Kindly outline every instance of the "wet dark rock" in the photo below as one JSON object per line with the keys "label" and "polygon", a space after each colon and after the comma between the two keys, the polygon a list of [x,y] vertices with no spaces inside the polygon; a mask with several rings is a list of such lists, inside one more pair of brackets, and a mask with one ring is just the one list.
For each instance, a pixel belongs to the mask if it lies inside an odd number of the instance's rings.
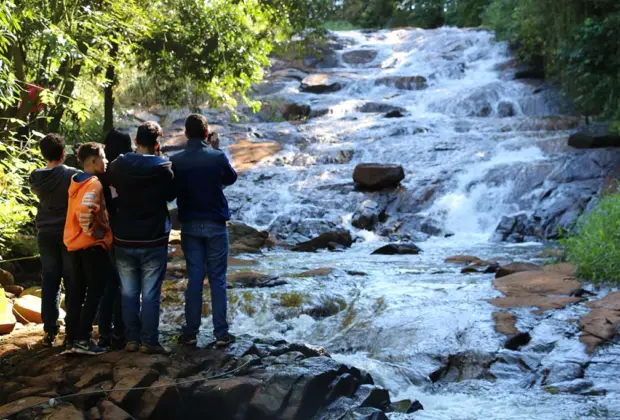
{"label": "wet dark rock", "polygon": [[400,183],[405,177],[404,168],[400,165],[373,163],[364,163],[356,166],[353,176],[353,180],[358,186],[371,191],[375,191],[399,185]]}
{"label": "wet dark rock", "polygon": [[297,244],[292,250],[298,252],[315,252],[319,249],[328,249],[335,244],[348,248],[352,246],[353,240],[349,231],[345,230],[337,230],[335,231],[327,232],[315,238],[308,241]]}
{"label": "wet dark rock", "polygon": [[410,400],[403,400],[401,401],[395,402],[392,404],[395,412],[409,414],[419,411],[424,409],[423,405],[417,400],[412,401]]}
{"label": "wet dark rock", "polygon": [[264,231],[260,231],[250,226],[240,222],[232,221],[227,223],[229,234],[229,241],[231,254],[243,252],[258,253],[263,248],[273,245],[273,241],[270,237],[269,232]]}
{"label": "wet dark rock", "polygon": [[519,272],[528,271],[537,271],[543,269],[537,265],[532,263],[522,262],[514,262],[500,267],[499,268],[496,273],[496,278],[504,277],[505,276]]}
{"label": "wet dark rock", "polygon": [[346,164],[350,162],[355,154],[355,150],[339,150],[334,152],[328,153],[321,158],[321,163],[330,164]]}
{"label": "wet dark rock", "polygon": [[501,118],[511,117],[515,115],[514,105],[512,103],[503,101],[498,104],[497,113],[498,117]]}
{"label": "wet dark rock", "polygon": [[444,366],[429,375],[432,382],[441,382],[443,383],[458,382],[470,379],[494,379],[489,372],[489,368],[495,360],[495,356],[490,354],[477,353],[471,352],[464,352],[449,356]]}
{"label": "wet dark rock", "polygon": [[577,131],[570,135],[568,142],[569,146],[582,149],[586,148],[597,148],[620,147],[620,134],[610,129],[610,123],[594,123],[589,125],[580,127]]}
{"label": "wet dark rock", "polygon": [[406,109],[396,106],[385,103],[368,102],[361,106],[358,110],[363,113],[388,113],[398,111],[403,115],[406,113]]}
{"label": "wet dark rock", "polygon": [[423,251],[419,247],[414,244],[389,244],[376,250],[371,255],[416,255]]}
{"label": "wet dark rock", "polygon": [[335,92],[341,90],[343,86],[340,81],[335,79],[334,77],[327,74],[314,74],[304,78],[300,86],[300,91],[305,92],[319,94],[330,93]]}
{"label": "wet dark rock", "polygon": [[227,276],[227,286],[229,289],[240,288],[269,288],[287,284],[289,283],[284,280],[280,280],[277,276],[273,276],[249,271],[239,271],[241,272],[232,273]]}
{"label": "wet dark rock", "polygon": [[368,199],[363,201],[356,210],[352,218],[352,226],[361,229],[372,231],[376,224],[385,219],[385,211],[387,207],[387,201],[378,196],[376,199]]}
{"label": "wet dark rock", "polygon": [[345,52],[342,57],[344,62],[348,64],[357,66],[362,65],[368,64],[375,60],[378,54],[378,50],[361,49],[363,50],[354,50]]}
{"label": "wet dark rock", "polygon": [[595,385],[592,381],[585,379],[576,379],[571,381],[561,382],[549,385],[544,387],[544,390],[552,394],[562,393],[581,394],[591,389]]}
{"label": "wet dark rock", "polygon": [[375,81],[376,85],[381,85],[393,87],[398,89],[407,90],[421,90],[427,88],[428,84],[426,79],[422,76],[392,76],[380,78]]}
{"label": "wet dark rock", "polygon": [[405,116],[405,114],[400,110],[394,110],[389,112],[384,115],[385,118],[401,118]]}
{"label": "wet dark rock", "polygon": [[531,335],[527,332],[522,332],[515,335],[511,337],[505,342],[504,347],[509,350],[517,350],[522,347],[526,345],[531,341]]}

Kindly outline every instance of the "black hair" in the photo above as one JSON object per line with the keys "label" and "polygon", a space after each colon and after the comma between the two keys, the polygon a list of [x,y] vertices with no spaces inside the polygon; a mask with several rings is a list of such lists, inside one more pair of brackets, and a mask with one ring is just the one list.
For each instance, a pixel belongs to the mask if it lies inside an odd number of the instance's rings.
{"label": "black hair", "polygon": [[108,132],[105,138],[104,142],[105,146],[105,153],[107,157],[110,162],[116,159],[119,155],[132,152],[131,139],[130,135],[122,132],[117,129],[113,129]]}
{"label": "black hair", "polygon": [[208,127],[208,122],[206,117],[200,114],[190,114],[185,121],[185,128],[188,138],[198,138],[203,140],[207,137]]}
{"label": "black hair", "polygon": [[138,128],[136,136],[136,144],[152,149],[158,144],[160,139],[163,135],[163,131],[160,125],[153,121],[148,121],[141,124]]}
{"label": "black hair", "polygon": [[105,154],[103,144],[94,142],[89,142],[81,145],[78,150],[77,155],[79,162],[83,165],[88,158],[93,157],[99,157],[102,153]]}
{"label": "black hair", "polygon": [[65,142],[62,136],[58,134],[54,133],[50,133],[45,136],[39,143],[39,147],[44,158],[49,162],[53,161],[57,161],[61,159],[65,146]]}

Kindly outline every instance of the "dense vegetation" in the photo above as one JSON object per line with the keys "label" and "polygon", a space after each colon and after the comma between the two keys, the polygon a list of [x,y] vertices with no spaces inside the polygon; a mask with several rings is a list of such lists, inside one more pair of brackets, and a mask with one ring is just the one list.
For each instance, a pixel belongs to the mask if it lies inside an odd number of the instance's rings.
{"label": "dense vegetation", "polygon": [[614,194],[602,198],[593,211],[583,217],[577,227],[576,234],[563,241],[563,244],[566,248],[567,258],[578,266],[578,276],[597,282],[611,282],[620,284],[620,194]]}
{"label": "dense vegetation", "polygon": [[144,100],[187,105],[195,102],[234,107],[240,99],[256,109],[258,104],[246,97],[250,87],[261,79],[270,53],[275,46],[302,32],[319,38],[322,32],[317,30],[326,19],[327,0],[245,0],[234,2],[223,0],[97,0],[30,0],[0,3],[0,253],[6,250],[10,238],[31,225],[34,200],[26,184],[28,172],[42,163],[34,145],[45,132],[62,132],[68,139],[99,140],[114,124],[114,105],[119,96],[140,105],[145,105]]}

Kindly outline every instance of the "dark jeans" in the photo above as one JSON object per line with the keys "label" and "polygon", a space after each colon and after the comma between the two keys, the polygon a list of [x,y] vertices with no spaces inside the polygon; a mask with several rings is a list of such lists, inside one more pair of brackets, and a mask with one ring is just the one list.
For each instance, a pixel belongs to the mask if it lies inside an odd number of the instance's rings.
{"label": "dark jeans", "polygon": [[[109,278],[105,286],[99,309],[99,334],[102,336],[111,337],[112,334],[117,337],[123,337],[125,333],[125,328],[122,315],[121,298],[120,288],[121,282],[117,270],[114,271],[115,276]],[[111,261],[114,263],[114,256]]]}
{"label": "dark jeans", "polygon": [[211,221],[192,221],[182,223],[182,247],[187,265],[189,281],[185,296],[185,313],[186,323],[183,333],[189,335],[194,335],[198,333],[201,322],[203,298],[202,294],[205,275],[208,277],[211,293],[214,334],[217,339],[228,334],[226,278],[229,246],[228,230],[225,224]]}
{"label": "dark jeans", "polygon": [[[128,248],[116,246],[115,251],[116,261],[121,280],[122,308],[123,317],[126,328],[126,340],[140,342],[151,345],[158,345],[161,296],[161,288],[165,276],[167,263],[167,246],[161,246],[153,248]],[[140,305],[140,296],[142,296],[142,305]]]}
{"label": "dark jeans", "polygon": [[111,277],[117,276],[108,251],[99,245],[86,249],[70,252],[71,264],[73,269],[72,280],[72,289],[68,296],[66,328],[68,341],[89,340],[92,332],[92,326],[105,286]]}
{"label": "dark jeans", "polygon": [[38,244],[43,274],[41,298],[41,314],[44,325],[44,331],[55,336],[58,332],[59,302],[61,280],[63,278],[67,297],[71,286],[71,267],[69,255],[63,242],[63,231],[59,232],[40,232],[38,235]]}

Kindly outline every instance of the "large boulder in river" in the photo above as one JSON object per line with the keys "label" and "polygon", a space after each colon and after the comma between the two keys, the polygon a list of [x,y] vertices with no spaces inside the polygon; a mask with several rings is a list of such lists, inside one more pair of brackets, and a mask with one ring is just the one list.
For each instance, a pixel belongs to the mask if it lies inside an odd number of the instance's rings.
{"label": "large boulder in river", "polygon": [[246,224],[236,221],[232,221],[227,223],[229,234],[229,240],[231,251],[231,253],[246,252],[253,253],[257,253],[261,251],[261,249],[274,244],[268,232],[264,231],[260,231]]}
{"label": "large boulder in river", "polygon": [[352,65],[364,65],[370,63],[375,60],[379,52],[375,50],[365,49],[360,50],[353,50],[345,52],[342,56],[345,63]]}
{"label": "large boulder in river", "polygon": [[303,79],[300,86],[300,91],[305,92],[318,94],[329,93],[335,92],[341,90],[343,86],[340,81],[335,79],[334,77],[327,74],[313,74]]}
{"label": "large boulder in river", "polygon": [[568,142],[569,146],[576,148],[595,148],[620,147],[620,134],[610,129],[609,123],[595,123],[579,128],[577,131],[570,135]]}
{"label": "large boulder in river", "polygon": [[365,113],[388,113],[398,111],[402,114],[406,114],[406,109],[396,106],[385,103],[368,102],[358,108],[358,111]]}
{"label": "large boulder in river", "polygon": [[405,177],[404,169],[401,165],[373,163],[364,163],[356,166],[354,171],[353,178],[354,181],[358,186],[368,190],[375,191],[386,188],[398,186]]}
{"label": "large boulder in river", "polygon": [[381,85],[388,86],[403,90],[421,90],[427,88],[428,84],[426,79],[422,76],[390,76],[380,78],[375,81],[375,85]]}
{"label": "large boulder in river", "polygon": [[342,247],[351,247],[353,240],[349,231],[343,229],[324,233],[319,236],[308,241],[297,244],[292,250],[299,252],[315,252],[319,249],[328,249],[333,250]]}
{"label": "large boulder in river", "polygon": [[419,247],[414,244],[408,244],[389,244],[374,251],[371,255],[417,255],[422,251]]}
{"label": "large boulder in river", "polygon": [[229,147],[229,150],[232,155],[235,169],[240,172],[252,169],[255,165],[263,160],[276,154],[281,150],[280,144],[276,142],[252,142],[246,139],[242,139]]}
{"label": "large boulder in river", "polygon": [[372,231],[376,224],[380,222],[384,218],[387,205],[386,200],[376,199],[378,200],[370,199],[365,199],[359,206],[353,215],[352,220],[352,226],[361,229]]}
{"label": "large boulder in river", "polygon": [[542,269],[541,267],[537,265],[532,263],[522,262],[514,262],[500,267],[496,273],[496,278],[504,277],[518,272],[533,271],[538,271]]}

